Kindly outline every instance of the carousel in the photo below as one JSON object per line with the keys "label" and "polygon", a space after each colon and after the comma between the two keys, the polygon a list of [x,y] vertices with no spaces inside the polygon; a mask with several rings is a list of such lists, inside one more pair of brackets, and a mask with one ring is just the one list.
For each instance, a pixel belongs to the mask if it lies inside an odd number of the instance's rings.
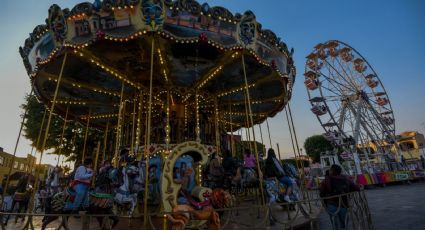
{"label": "carousel", "polygon": [[[155,0],[101,1],[97,0],[93,3],[81,3],[70,9],[62,9],[56,4],[49,8],[46,23],[36,27],[19,50],[31,81],[33,92],[49,111],[46,117],[48,129],[52,114],[57,114],[69,122],[77,122],[104,132],[104,138],[95,152],[83,150],[81,162],[88,158],[95,159],[97,163],[110,158],[116,167],[122,164],[122,149],[128,149],[128,156],[140,161],[140,175],[144,174],[143,181],[140,213],[170,213],[179,208],[179,196],[182,185],[198,203],[207,202],[213,192],[210,188],[202,187],[202,166],[208,163],[211,153],[220,155],[227,150],[236,156],[233,134],[244,127],[254,142],[256,135],[253,127],[280,112],[290,100],[295,76],[295,68],[292,57],[293,51],[270,30],[262,28],[252,11],[234,14],[222,7],[214,7],[191,0]],[[176,181],[177,174],[187,174],[188,182],[183,184]],[[259,169],[259,151],[254,144],[252,151],[256,156]],[[260,184],[261,194],[264,185]]]}

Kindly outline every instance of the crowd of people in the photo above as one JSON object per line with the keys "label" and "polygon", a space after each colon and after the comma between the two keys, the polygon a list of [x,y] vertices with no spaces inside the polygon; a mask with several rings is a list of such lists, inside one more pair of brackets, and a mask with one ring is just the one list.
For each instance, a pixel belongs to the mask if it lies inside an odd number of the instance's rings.
{"label": "crowd of people", "polygon": [[[202,185],[209,187],[230,189],[234,186],[246,186],[249,182],[253,186],[259,186],[259,177],[266,181],[273,181],[285,187],[281,201],[290,203],[299,199],[293,189],[297,186],[298,172],[293,165],[281,161],[277,158],[274,150],[269,148],[266,159],[260,158],[248,150],[244,150],[242,159],[235,157],[228,151],[224,151],[221,158],[216,152],[212,154],[204,173],[204,179],[207,183]],[[66,202],[63,209],[67,213],[76,213],[89,207],[89,191],[102,192],[115,190],[119,192],[125,182],[119,179],[121,175],[116,175],[117,181],[104,182],[111,179],[111,173],[121,174],[128,173],[128,169],[122,170],[129,165],[134,165],[138,170],[131,175],[138,175],[133,184],[143,184],[145,180],[144,174],[146,165],[144,161],[136,162],[132,157],[128,155],[128,151],[123,151],[118,169],[114,168],[110,160],[105,160],[98,169],[93,168],[93,159],[86,159],[68,176],[69,180],[64,182],[63,170],[59,167],[55,167],[47,177],[45,184],[40,184],[37,194],[39,206],[43,207],[46,199],[67,189],[75,194],[71,202]],[[347,211],[348,205],[346,197],[334,197],[361,189],[347,177],[343,175],[341,167],[333,164],[320,187],[320,196],[324,198],[326,208],[336,229],[344,228],[347,221]],[[182,161],[173,167],[173,182],[180,184],[183,196],[195,186],[193,164],[189,167],[186,162]],[[148,165],[148,174],[149,188],[157,193],[159,192],[158,183],[160,179],[157,172],[158,168],[157,164]],[[19,184],[27,185],[28,181],[20,180]]]}
{"label": "crowd of people", "polygon": [[283,194],[283,200],[287,202],[293,202],[295,198],[290,199],[293,194],[293,188],[296,183],[298,175],[297,170],[293,166],[288,163],[283,163],[277,159],[276,155],[273,149],[268,150],[266,159],[259,157],[258,165],[260,166],[260,171],[258,171],[256,155],[247,149],[243,152],[243,158],[233,157],[229,151],[225,151],[223,154],[223,158],[221,158],[215,153],[212,155],[204,174],[206,187],[222,187],[226,188],[242,186],[259,186],[259,178],[261,177],[265,180],[276,180],[284,186],[285,186],[285,194]]}

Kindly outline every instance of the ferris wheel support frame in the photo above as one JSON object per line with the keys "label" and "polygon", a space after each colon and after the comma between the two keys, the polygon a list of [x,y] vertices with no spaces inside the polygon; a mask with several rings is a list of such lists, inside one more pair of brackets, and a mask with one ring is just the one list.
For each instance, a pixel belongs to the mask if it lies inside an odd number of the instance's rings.
{"label": "ferris wheel support frame", "polygon": [[[305,71],[307,92],[312,106],[312,110],[325,130],[327,135],[335,144],[352,153],[351,155],[356,175],[362,173],[362,163],[366,172],[373,172],[371,157],[380,157],[389,151],[393,152],[397,162],[400,162],[400,148],[396,142],[394,113],[387,93],[383,84],[371,65],[358,51],[346,43],[336,40],[331,40],[324,43],[319,43],[313,52],[307,56],[306,70]],[[384,162],[390,162],[383,157],[377,159]],[[373,154],[375,146],[377,151],[383,154]],[[360,160],[360,153],[364,154]],[[325,118],[320,117],[326,114]],[[323,76],[322,80],[318,79]]]}
{"label": "ferris wheel support frame", "polygon": [[[352,150],[353,158],[355,165],[356,175],[361,174],[362,170],[361,169],[360,160],[357,152],[356,143],[358,143],[358,140],[360,136],[360,120],[361,118],[360,113],[357,113],[356,116],[356,121],[355,125],[354,136],[355,143],[356,144],[352,145]],[[358,103],[358,109],[360,109],[361,105],[361,101],[360,100],[356,103]]]}
{"label": "ferris wheel support frame", "polygon": [[[356,114],[356,126],[355,135],[354,140],[355,138],[355,143],[357,143],[360,135],[360,125],[363,126],[363,127],[370,137],[372,135],[364,122],[361,118],[360,112],[359,112],[364,100],[360,99],[358,101],[358,108],[359,108],[357,112],[355,110],[352,106],[346,106],[351,110],[353,114]],[[356,149],[354,144],[354,150],[352,150],[353,154],[354,160],[356,163],[356,166],[357,174],[361,174],[358,172],[361,172],[360,161],[357,151],[357,147]],[[368,173],[371,169],[369,155],[369,149],[366,149],[364,153],[365,153],[365,157],[367,166]],[[363,146],[364,144],[360,137],[360,140],[362,143]],[[357,163],[356,160],[358,161]]]}

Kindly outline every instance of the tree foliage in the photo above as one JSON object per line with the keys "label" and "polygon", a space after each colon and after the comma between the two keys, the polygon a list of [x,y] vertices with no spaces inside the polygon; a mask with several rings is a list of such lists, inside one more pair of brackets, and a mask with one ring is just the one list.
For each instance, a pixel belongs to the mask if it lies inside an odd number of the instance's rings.
{"label": "tree foliage", "polygon": [[[73,161],[80,159],[83,151],[85,130],[85,126],[81,124],[71,120],[67,122],[63,138],[62,138],[62,134],[64,123],[64,119],[57,115],[53,114],[51,119],[50,126],[48,133],[48,137],[46,141],[45,148],[41,149],[42,147],[46,129],[49,112],[44,105],[37,100],[36,96],[32,95],[26,95],[26,103],[22,105],[22,109],[27,110],[27,116],[23,128],[24,136],[32,142],[32,146],[36,148],[38,151],[47,150],[52,151],[48,154],[60,154],[66,157],[68,161]],[[86,152],[87,156],[90,156],[96,146],[97,141],[102,140],[103,136],[103,132],[91,128],[89,131],[86,146]],[[44,113],[46,113],[43,126],[42,126]],[[40,136],[39,143],[37,144],[38,137]],[[40,130],[42,130],[41,135],[40,134]],[[61,138],[62,140],[62,145],[61,144]]]}
{"label": "tree foliage", "polygon": [[310,156],[313,160],[313,162],[320,162],[320,154],[323,152],[327,151],[331,151],[335,148],[334,147],[331,142],[327,140],[321,135],[316,135],[309,137],[305,140],[304,144],[304,148],[308,156]]}

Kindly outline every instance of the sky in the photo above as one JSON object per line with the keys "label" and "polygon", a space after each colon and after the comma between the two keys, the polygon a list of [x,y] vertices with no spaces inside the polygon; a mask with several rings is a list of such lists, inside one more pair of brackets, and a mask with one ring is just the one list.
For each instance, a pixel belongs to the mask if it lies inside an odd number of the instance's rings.
{"label": "sky", "polygon": [[[295,1],[283,0],[211,0],[206,2],[211,6],[222,6],[234,13],[252,10],[263,27],[274,31],[287,45],[295,50],[294,59],[297,70],[297,78],[294,88],[291,106],[300,147],[302,147],[305,138],[315,134],[321,134],[323,130],[315,116],[311,113],[306,89],[303,83],[306,56],[311,52],[315,44],[336,39],[349,44],[364,56],[375,70],[387,90],[395,115],[397,133],[407,130],[417,130],[425,133],[425,25],[425,0],[383,0],[379,1],[361,0],[350,1],[330,0],[299,0]],[[20,116],[23,112],[20,106],[24,101],[25,94],[30,92],[30,82],[18,51],[35,26],[44,23],[49,6],[54,3],[64,8],[71,8],[83,0],[4,0],[0,9],[0,65],[0,145],[6,152],[13,153],[21,121]],[[284,158],[293,156],[288,128],[283,112],[269,119],[271,140],[274,148],[278,142]],[[24,156],[31,151],[29,141],[22,137],[18,147],[17,156]],[[267,147],[269,142],[266,125],[262,124],[263,137]],[[43,156],[43,162],[54,164],[56,156]]]}

